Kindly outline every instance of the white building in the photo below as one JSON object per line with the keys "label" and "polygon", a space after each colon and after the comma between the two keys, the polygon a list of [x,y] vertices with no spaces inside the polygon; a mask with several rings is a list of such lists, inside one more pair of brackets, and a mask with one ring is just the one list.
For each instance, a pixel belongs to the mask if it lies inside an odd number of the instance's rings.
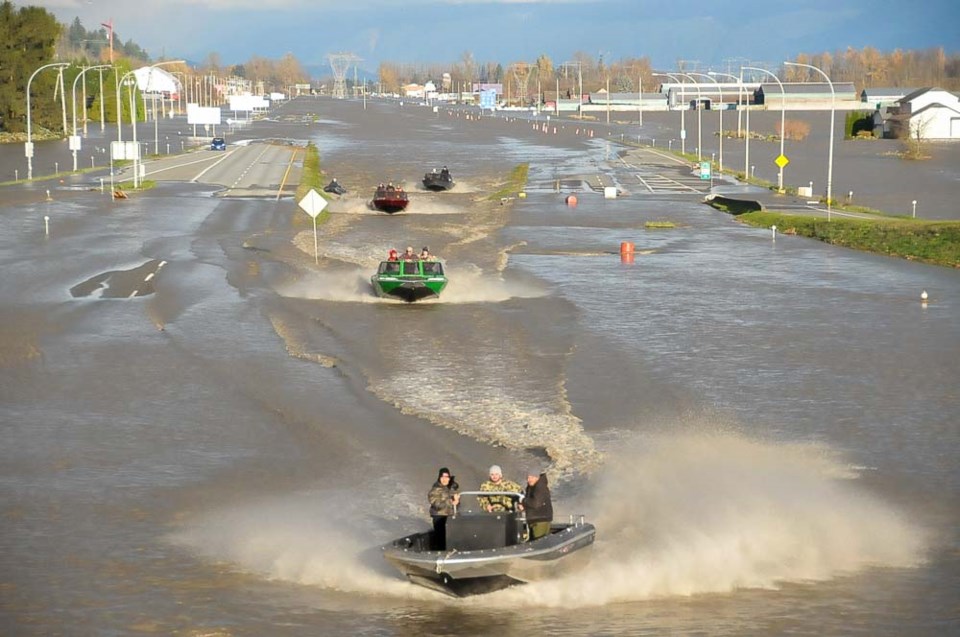
{"label": "white building", "polygon": [[923,88],[905,96],[898,102],[897,113],[891,119],[891,133],[899,137],[905,137],[908,130],[911,137],[929,140],[960,140],[960,97],[949,92],[938,88]]}

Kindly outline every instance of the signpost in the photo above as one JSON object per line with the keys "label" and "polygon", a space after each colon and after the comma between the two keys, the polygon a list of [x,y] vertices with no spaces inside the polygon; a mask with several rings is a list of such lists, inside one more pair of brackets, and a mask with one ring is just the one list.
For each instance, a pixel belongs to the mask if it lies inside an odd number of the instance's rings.
{"label": "signpost", "polygon": [[700,162],[700,180],[710,180],[712,177],[711,162],[707,161]]}
{"label": "signpost", "polygon": [[299,207],[312,217],[314,230],[315,256],[315,263],[318,263],[318,249],[317,228],[316,217],[327,207],[327,201],[312,188],[303,199],[298,203]]}

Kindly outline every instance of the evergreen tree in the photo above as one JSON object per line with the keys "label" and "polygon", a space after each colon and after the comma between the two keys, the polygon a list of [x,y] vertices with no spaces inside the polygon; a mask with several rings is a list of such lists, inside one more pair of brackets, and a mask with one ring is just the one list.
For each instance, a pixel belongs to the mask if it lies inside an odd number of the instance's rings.
{"label": "evergreen tree", "polygon": [[[56,44],[62,28],[53,15],[38,7],[23,7],[17,10],[9,0],[0,4],[0,131],[17,132],[26,130],[26,89],[29,78],[37,69],[53,60]],[[37,75],[31,85],[31,121],[39,126],[58,130],[63,127],[59,103],[53,99],[58,74],[51,69]]]}

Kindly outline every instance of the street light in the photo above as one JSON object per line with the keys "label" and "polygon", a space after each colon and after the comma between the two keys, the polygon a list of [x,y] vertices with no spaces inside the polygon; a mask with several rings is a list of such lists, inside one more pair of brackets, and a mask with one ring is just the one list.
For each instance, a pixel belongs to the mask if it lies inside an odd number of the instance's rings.
{"label": "street light", "polygon": [[741,116],[742,112],[741,105],[741,97],[744,92],[744,87],[738,76],[727,73],[709,71],[707,75],[714,76],[724,76],[732,79],[737,83],[738,89],[737,111],[738,115],[738,121],[737,136],[738,138],[742,135],[741,126]]}
{"label": "street light", "polygon": [[826,79],[831,91],[831,111],[828,162],[827,189],[827,200],[828,222],[831,217],[832,181],[833,150],[834,140],[835,97],[835,90],[832,82],[825,72],[817,67],[807,64],[785,61],[784,65],[804,67],[812,69],[818,72]]}
{"label": "street light", "polygon": [[[95,70],[99,69],[110,68],[110,65],[99,65],[83,68],[74,80],[72,87],[72,117],[73,139],[70,144],[73,156],[73,170],[78,171],[78,159],[77,155],[79,150],[79,140],[77,128],[76,105],[76,89],[78,80],[89,70]],[[86,103],[84,100],[84,110],[86,110]]]}
{"label": "street light", "polygon": [[702,161],[702,137],[701,132],[702,128],[701,123],[702,119],[701,115],[702,97],[701,89],[699,88],[699,84],[690,74],[678,71],[677,74],[678,74],[691,79],[697,92],[698,99],[697,102],[697,110],[698,140],[697,148],[698,162]]}
{"label": "street light", "polygon": [[723,112],[723,99],[722,90],[719,83],[715,78],[708,74],[692,72],[689,74],[705,77],[715,83],[720,98],[719,119],[719,169],[721,173],[723,169],[723,120],[722,116]]}
{"label": "street light", "polygon": [[785,91],[782,83],[776,75],[768,70],[757,67],[744,66],[742,69],[763,72],[772,77],[777,83],[781,91],[781,117],[780,140],[780,156],[777,163],[779,168],[778,179],[778,191],[783,193],[783,181],[784,165],[782,165],[784,154],[785,126]]}
{"label": "street light", "polygon": [[62,71],[64,67],[69,66],[69,63],[50,63],[42,66],[35,70],[28,80],[26,91],[27,129],[27,140],[25,144],[25,153],[28,163],[28,171],[27,180],[32,179],[32,169],[33,147],[32,139],[31,116],[30,93],[30,85],[35,76],[41,71],[47,68],[58,68]]}
{"label": "street light", "polygon": [[569,66],[576,66],[578,71],[579,93],[577,112],[578,118],[582,119],[582,101],[583,95],[582,72],[582,62],[579,61],[563,62],[559,67],[565,69]]}
{"label": "street light", "polygon": [[681,154],[685,154],[685,139],[686,137],[684,113],[686,109],[686,105],[682,85],[683,83],[676,78],[676,76],[668,72],[661,73],[652,73],[653,76],[668,77],[681,86],[680,92],[681,96],[684,100],[684,107],[680,110],[681,114],[681,128],[680,132],[681,142]]}

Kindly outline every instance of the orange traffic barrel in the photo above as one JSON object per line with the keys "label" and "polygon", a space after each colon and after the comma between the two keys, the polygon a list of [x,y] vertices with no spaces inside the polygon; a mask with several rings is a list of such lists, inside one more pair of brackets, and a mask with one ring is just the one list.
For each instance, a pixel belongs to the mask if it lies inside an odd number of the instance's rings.
{"label": "orange traffic barrel", "polygon": [[571,207],[575,207],[578,203],[577,198],[575,195],[568,195],[565,200],[567,205]]}
{"label": "orange traffic barrel", "polygon": [[621,242],[620,247],[620,251],[621,255],[626,254],[633,254],[635,246],[632,242]]}

